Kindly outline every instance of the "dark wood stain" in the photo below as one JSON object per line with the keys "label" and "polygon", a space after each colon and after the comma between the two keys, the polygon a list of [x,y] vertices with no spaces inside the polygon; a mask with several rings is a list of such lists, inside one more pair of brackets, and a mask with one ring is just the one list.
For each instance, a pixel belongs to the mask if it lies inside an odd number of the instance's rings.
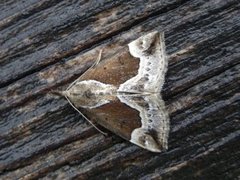
{"label": "dark wood stain", "polygon": [[[240,23],[239,19],[240,3],[236,0],[208,0],[181,0],[165,1],[151,0],[127,1],[123,0],[107,1],[75,1],[39,0],[17,1],[0,1],[0,179],[36,179],[40,178],[51,179],[238,179],[240,166],[239,158],[240,136],[239,107],[240,75]],[[103,48],[103,56],[101,64],[112,61],[112,66],[127,67],[125,59],[118,60],[118,54],[123,53],[128,43],[152,30],[165,31],[167,51],[169,58],[169,68],[163,90],[163,96],[166,101],[171,119],[171,130],[169,140],[169,150],[158,154],[146,151],[113,135],[106,137],[99,133],[73,110],[65,100],[46,93],[51,90],[64,89],[94,63],[99,51]],[[108,77],[106,72],[114,70],[105,66],[99,73],[105,77],[106,81],[117,84],[116,79],[121,75],[121,71],[114,77]],[[136,70],[129,68],[129,76],[133,76]]]}

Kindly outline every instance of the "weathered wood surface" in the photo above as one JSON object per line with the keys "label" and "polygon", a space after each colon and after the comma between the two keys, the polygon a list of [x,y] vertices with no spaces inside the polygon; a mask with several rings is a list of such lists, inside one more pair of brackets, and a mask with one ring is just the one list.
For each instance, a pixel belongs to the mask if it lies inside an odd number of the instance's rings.
{"label": "weathered wood surface", "polygon": [[[0,98],[0,179],[34,179],[38,178],[49,179],[106,179],[180,179],[240,179],[240,119],[239,115],[240,65],[240,4],[238,0],[196,0],[148,1],[144,0],[134,1],[125,1],[121,0],[113,1],[79,1],[35,0],[21,1],[8,0],[0,2]],[[110,58],[129,42],[152,30],[165,31],[167,50],[169,57],[169,69],[164,87],[163,93],[171,118],[171,130],[169,140],[169,150],[159,154],[148,152],[114,135],[105,137],[98,132],[90,125],[62,99],[46,94],[50,89],[63,89],[86,70],[95,60],[100,49],[104,49],[103,58]]]}

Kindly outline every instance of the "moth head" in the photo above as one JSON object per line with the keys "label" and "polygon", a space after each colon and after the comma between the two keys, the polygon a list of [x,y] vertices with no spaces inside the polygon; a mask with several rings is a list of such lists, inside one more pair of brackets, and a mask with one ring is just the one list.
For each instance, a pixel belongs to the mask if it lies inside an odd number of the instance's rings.
{"label": "moth head", "polygon": [[94,80],[83,80],[85,81],[81,81],[77,82],[70,88],[66,91],[61,92],[61,94],[68,98],[76,107],[90,108],[90,109],[98,107],[109,102],[115,98],[116,97],[108,96],[104,96],[104,97],[100,94],[111,94],[115,92],[116,91],[116,87],[112,85],[105,84]]}
{"label": "moth head", "polygon": [[131,139],[130,141],[135,144],[143,148],[153,152],[161,152],[161,148],[160,147],[156,141],[151,135],[151,134],[148,133],[148,131],[142,128],[138,128],[134,130],[131,135]]}
{"label": "moth head", "polygon": [[128,44],[129,46],[130,53],[135,57],[139,57],[150,53],[155,50],[159,40],[160,40],[159,35],[160,37],[160,33],[156,31],[155,31],[143,36],[142,36],[136,40]]}

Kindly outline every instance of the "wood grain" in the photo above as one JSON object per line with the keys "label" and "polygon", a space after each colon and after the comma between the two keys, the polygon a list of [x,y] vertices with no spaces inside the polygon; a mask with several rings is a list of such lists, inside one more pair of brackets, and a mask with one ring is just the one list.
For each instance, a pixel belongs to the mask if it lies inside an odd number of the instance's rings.
{"label": "wood grain", "polygon": [[[238,179],[240,175],[240,142],[240,118],[239,114],[240,86],[240,4],[238,0],[182,0],[162,1],[152,0],[126,1],[122,0],[110,1],[95,0],[89,1],[41,0],[18,1],[8,0],[0,2],[0,179],[107,179]],[[100,50],[103,49],[103,59],[109,59],[115,55],[131,41],[153,30],[164,31],[169,59],[169,68],[166,78],[163,93],[171,118],[171,130],[169,140],[169,151],[158,154],[151,153],[121,139],[113,134],[107,137],[100,134],[69,106],[65,100],[48,94],[50,90],[63,89],[86,70],[96,59]]]}

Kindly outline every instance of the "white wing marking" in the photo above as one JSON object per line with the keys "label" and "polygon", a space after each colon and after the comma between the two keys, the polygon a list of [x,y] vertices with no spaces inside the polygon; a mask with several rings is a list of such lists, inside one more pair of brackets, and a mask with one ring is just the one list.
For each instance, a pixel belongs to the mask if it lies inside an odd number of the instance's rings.
{"label": "white wing marking", "polygon": [[129,50],[131,55],[135,57],[140,58],[140,62],[138,72],[138,74],[132,78],[121,84],[118,90],[120,92],[124,92],[139,93],[143,92],[147,93],[147,92],[151,93],[160,92],[162,88],[164,82],[165,74],[167,70],[168,61],[166,56],[165,49],[164,34],[159,32],[155,31],[139,38],[129,44]]}

